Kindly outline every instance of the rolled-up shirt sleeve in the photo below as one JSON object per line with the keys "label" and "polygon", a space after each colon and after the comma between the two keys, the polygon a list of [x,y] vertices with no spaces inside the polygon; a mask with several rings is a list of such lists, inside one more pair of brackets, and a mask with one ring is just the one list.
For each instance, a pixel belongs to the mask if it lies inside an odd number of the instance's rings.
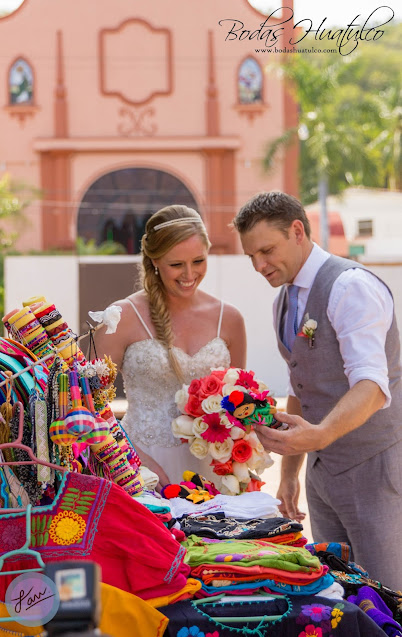
{"label": "rolled-up shirt sleeve", "polygon": [[337,335],[341,355],[344,362],[344,370],[351,388],[360,380],[371,380],[379,386],[386,398],[383,409],[389,406],[391,402],[389,386],[388,367],[385,346],[386,337],[392,323],[394,305],[392,297],[387,287],[376,277],[368,271],[358,268],[348,270],[341,274],[333,285],[329,299],[327,314],[329,320]]}

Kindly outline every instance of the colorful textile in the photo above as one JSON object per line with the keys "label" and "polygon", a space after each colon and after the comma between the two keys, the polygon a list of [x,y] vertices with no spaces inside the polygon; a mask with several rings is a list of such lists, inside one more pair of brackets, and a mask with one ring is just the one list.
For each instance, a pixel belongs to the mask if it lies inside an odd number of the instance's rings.
{"label": "colorful textile", "polygon": [[173,594],[169,595],[164,595],[159,597],[146,600],[146,603],[155,608],[157,608],[180,601],[193,598],[198,591],[200,590],[201,586],[201,582],[194,578],[188,578],[186,583],[184,587],[180,590]]}
{"label": "colorful textile", "polygon": [[[161,612],[170,619],[164,637],[234,637],[234,634],[261,637],[332,637],[384,637],[384,632],[364,613],[356,606],[344,601],[340,602],[319,597],[289,597],[282,599],[257,601],[208,604],[196,605],[194,601],[181,602],[160,608]],[[250,623],[248,616],[280,615],[279,619],[272,621],[263,620]],[[241,622],[223,623],[219,621],[220,617],[234,617],[244,618]]]}
{"label": "colorful textile", "polygon": [[216,515],[210,514],[195,518],[187,516],[181,519],[180,524],[182,529],[187,536],[194,534],[200,537],[223,539],[267,539],[273,537],[277,538],[280,543],[280,537],[286,535],[294,534],[303,530],[303,525],[287,518],[280,517],[268,518],[256,518],[247,520],[226,517],[221,514]]}
{"label": "colorful textile", "polygon": [[[92,560],[100,564],[102,571],[102,581],[139,596],[144,599],[178,591],[185,585],[190,569],[183,561],[185,550],[155,516],[122,489],[113,483],[97,477],[66,472],[53,504],[33,509],[31,524],[31,547],[39,551],[44,561],[61,561],[67,558]],[[25,512],[0,514],[0,554],[21,547],[25,541]],[[36,566],[36,560],[15,556],[7,560],[8,571]],[[0,599],[4,599],[5,589],[14,577],[6,575],[0,578]]]}
{"label": "colorful textile", "polygon": [[367,586],[362,586],[356,595],[352,595],[348,597],[348,601],[357,605],[366,613],[370,616],[377,625],[381,627],[384,632],[391,637],[398,637],[402,636],[402,628],[400,624],[393,619],[391,611],[375,590]]}
{"label": "colorful textile", "polygon": [[[297,585],[286,584],[270,579],[251,581],[244,583],[229,584],[225,585],[223,581],[213,581],[213,585],[209,586],[203,583],[201,589],[197,592],[196,597],[199,598],[217,595],[222,593],[236,595],[251,595],[260,589],[268,592],[280,593],[294,595],[316,595],[330,586],[334,583],[333,577],[329,574],[325,574],[317,580],[309,584]],[[214,582],[218,585],[214,585]]]}
{"label": "colorful textile", "polygon": [[227,540],[221,541],[210,539],[205,539],[192,535],[182,544],[187,550],[186,561],[192,568],[204,564],[239,566],[245,567],[256,566],[284,570],[299,573],[321,572],[321,565],[319,559],[302,548],[283,546],[260,540]]}

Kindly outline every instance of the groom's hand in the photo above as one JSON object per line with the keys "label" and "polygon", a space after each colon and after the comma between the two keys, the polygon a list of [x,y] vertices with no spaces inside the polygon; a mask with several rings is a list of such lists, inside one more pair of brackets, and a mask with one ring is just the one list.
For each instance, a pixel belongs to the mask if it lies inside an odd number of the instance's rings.
{"label": "groom's hand", "polygon": [[324,439],[324,434],[319,425],[314,425],[305,420],[301,416],[293,415],[283,412],[277,412],[274,417],[280,422],[288,424],[288,430],[281,430],[257,425],[255,429],[258,436],[265,449],[269,452],[274,452],[283,455],[297,455],[306,452],[316,451],[321,449],[327,445]]}

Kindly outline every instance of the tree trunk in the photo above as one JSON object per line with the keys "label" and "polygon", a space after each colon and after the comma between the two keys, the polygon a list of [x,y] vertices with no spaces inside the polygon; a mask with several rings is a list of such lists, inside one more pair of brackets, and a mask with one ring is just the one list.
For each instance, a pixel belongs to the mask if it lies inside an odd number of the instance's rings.
{"label": "tree trunk", "polygon": [[328,179],[326,175],[321,175],[318,186],[319,195],[320,211],[320,238],[321,246],[324,250],[328,250],[329,242],[329,233],[328,220],[327,207],[328,185]]}

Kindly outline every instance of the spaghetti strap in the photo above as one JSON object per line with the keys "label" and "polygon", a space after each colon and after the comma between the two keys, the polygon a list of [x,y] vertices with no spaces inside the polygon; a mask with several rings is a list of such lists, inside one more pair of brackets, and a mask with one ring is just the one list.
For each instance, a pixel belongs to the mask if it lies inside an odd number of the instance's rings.
{"label": "spaghetti strap", "polygon": [[151,339],[153,339],[153,336],[139,312],[134,303],[128,298],[125,299],[132,305],[132,306],[135,312],[141,323]]}
{"label": "spaghetti strap", "polygon": [[221,304],[219,319],[218,326],[217,337],[220,337],[220,330],[221,332],[222,319],[223,315],[224,303],[222,299]]}

